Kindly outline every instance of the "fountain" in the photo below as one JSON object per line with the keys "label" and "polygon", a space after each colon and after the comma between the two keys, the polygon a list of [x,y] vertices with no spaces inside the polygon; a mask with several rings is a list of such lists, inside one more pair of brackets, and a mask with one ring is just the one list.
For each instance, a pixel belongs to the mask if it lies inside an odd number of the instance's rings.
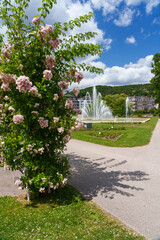
{"label": "fountain", "polygon": [[130,104],[128,96],[126,99],[126,118],[130,117],[129,116],[129,110]]}
{"label": "fountain", "polygon": [[80,103],[80,107],[82,111],[81,119],[84,120],[86,119],[99,120],[113,119],[112,111],[110,109],[104,102],[100,93],[97,94],[97,91],[95,85],[93,88],[93,99],[91,99],[91,97],[88,91],[85,97],[85,101],[84,99],[83,103],[84,104]]}
{"label": "fountain", "polygon": [[133,118],[135,119],[129,118],[129,108],[130,106],[129,99],[127,96],[126,103],[126,117],[124,118],[113,117],[112,111],[110,109],[104,102],[100,93],[97,94],[97,91],[95,85],[93,88],[93,99],[87,91],[85,98],[85,100],[79,100],[79,106],[82,112],[82,114],[78,116],[80,120],[84,123],[88,124],[100,121],[101,122],[111,122],[120,123],[133,122],[131,123],[138,122],[145,122],[149,120],[149,118]]}

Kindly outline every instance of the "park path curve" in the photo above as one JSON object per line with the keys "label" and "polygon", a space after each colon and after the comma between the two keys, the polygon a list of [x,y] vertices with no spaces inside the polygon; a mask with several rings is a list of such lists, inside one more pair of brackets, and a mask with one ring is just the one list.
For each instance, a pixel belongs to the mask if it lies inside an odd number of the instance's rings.
{"label": "park path curve", "polygon": [[68,143],[66,153],[69,154],[72,173],[70,183],[78,189],[88,198],[102,207],[107,212],[118,218],[124,223],[144,236],[148,239],[160,240],[160,121],[159,119],[153,132],[151,140],[149,144],[141,147],[127,148],[108,147],[77,140],[72,140]]}

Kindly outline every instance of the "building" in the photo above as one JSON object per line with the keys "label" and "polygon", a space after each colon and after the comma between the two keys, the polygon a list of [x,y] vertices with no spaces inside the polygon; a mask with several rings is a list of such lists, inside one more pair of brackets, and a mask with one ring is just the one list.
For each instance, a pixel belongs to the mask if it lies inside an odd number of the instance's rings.
{"label": "building", "polygon": [[79,109],[79,101],[78,101],[76,96],[72,95],[67,95],[69,94],[65,95],[71,100],[72,100],[73,104],[73,109]]}
{"label": "building", "polygon": [[151,97],[143,96],[132,96],[127,98],[129,98],[129,101],[132,111],[143,110],[149,110],[153,108],[158,108],[158,106],[155,102],[155,98]]}

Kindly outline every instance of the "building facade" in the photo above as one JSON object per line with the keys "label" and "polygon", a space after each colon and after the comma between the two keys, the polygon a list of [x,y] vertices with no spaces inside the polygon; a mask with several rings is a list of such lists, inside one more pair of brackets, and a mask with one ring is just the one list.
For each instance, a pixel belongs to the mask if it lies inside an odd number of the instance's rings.
{"label": "building facade", "polygon": [[158,107],[156,103],[155,102],[155,98],[151,97],[143,96],[132,96],[127,98],[129,98],[129,100],[132,111],[143,110],[149,110],[153,108],[157,108]]}

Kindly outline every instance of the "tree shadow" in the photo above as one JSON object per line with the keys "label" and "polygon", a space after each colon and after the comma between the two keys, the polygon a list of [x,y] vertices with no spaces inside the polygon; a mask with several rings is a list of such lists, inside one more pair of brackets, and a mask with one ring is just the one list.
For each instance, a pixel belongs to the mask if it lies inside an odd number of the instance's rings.
{"label": "tree shadow", "polygon": [[122,165],[128,162],[125,160],[118,162],[114,158],[106,160],[106,158],[102,158],[93,160],[79,156],[74,153],[69,154],[70,163],[72,171],[72,175],[71,179],[69,183],[75,187],[81,192],[89,199],[91,200],[99,194],[104,196],[107,198],[113,199],[117,193],[129,197],[134,196],[135,191],[141,191],[145,189],[133,185],[133,182],[145,181],[149,180],[148,176],[150,176],[144,172],[140,171],[120,171],[122,170],[112,171],[111,169]]}

